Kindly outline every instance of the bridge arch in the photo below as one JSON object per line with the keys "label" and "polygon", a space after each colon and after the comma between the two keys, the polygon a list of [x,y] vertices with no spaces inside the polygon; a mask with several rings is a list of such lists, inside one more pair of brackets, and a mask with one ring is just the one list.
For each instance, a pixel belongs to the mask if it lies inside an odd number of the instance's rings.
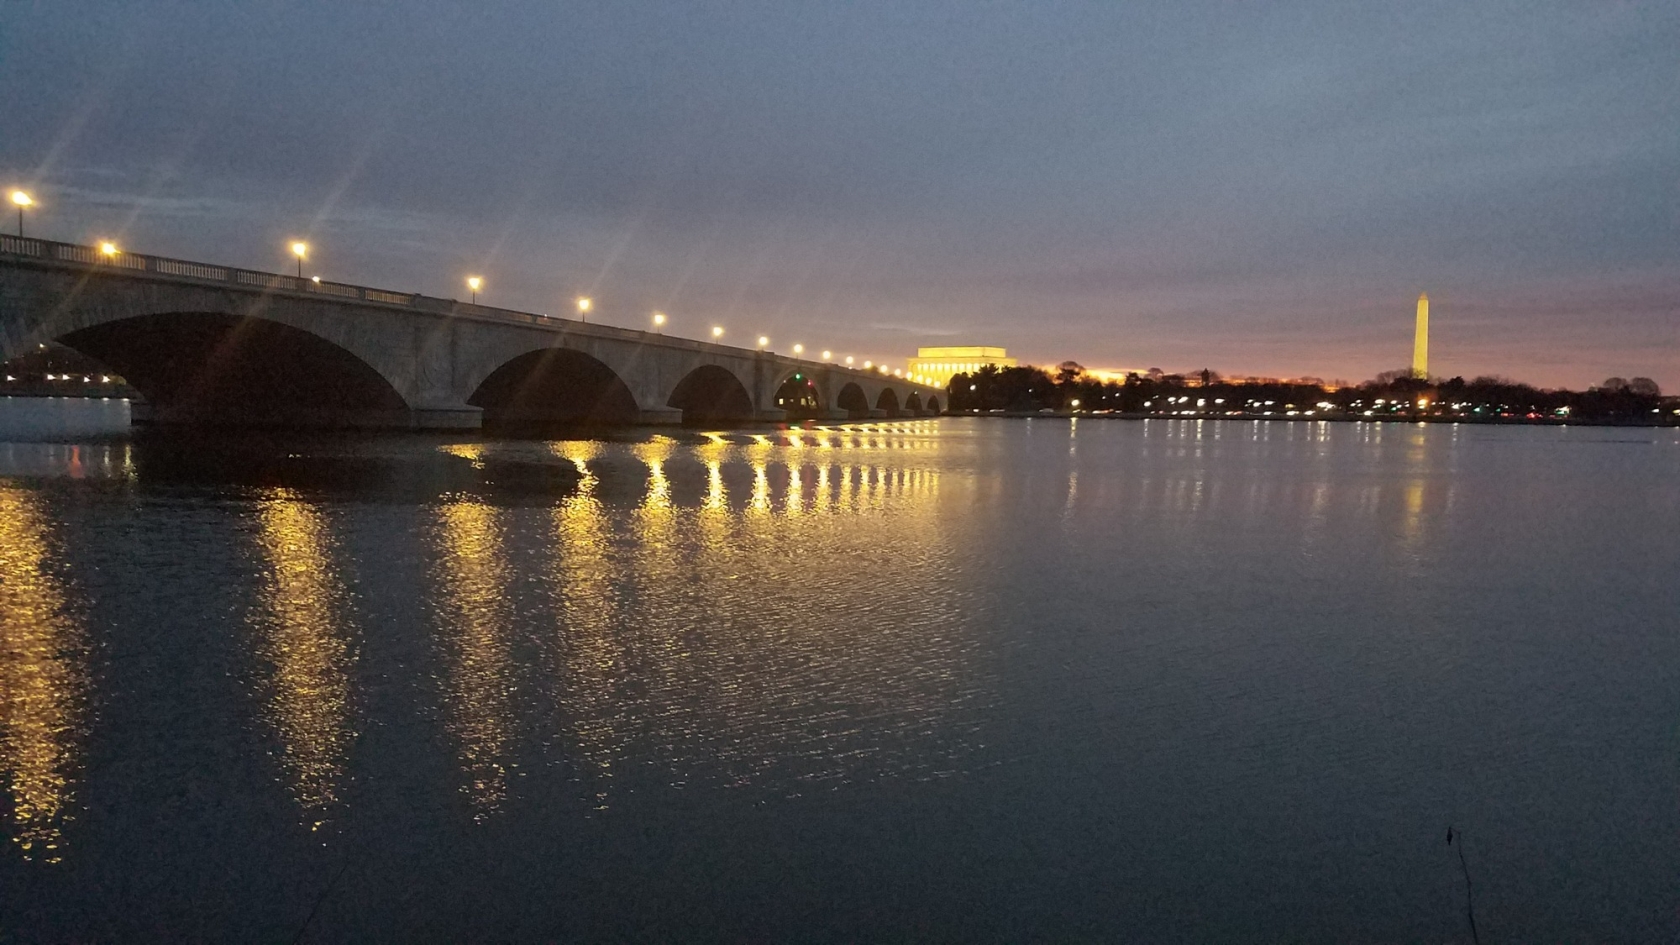
{"label": "bridge arch", "polygon": [[483,425],[488,428],[534,430],[557,426],[635,423],[640,412],[628,386],[611,367],[584,352],[562,347],[550,347],[517,355],[493,370],[467,399],[468,404],[483,410]]}
{"label": "bridge arch", "polygon": [[845,411],[849,419],[867,419],[871,409],[869,400],[862,388],[855,382],[847,382],[841,389],[836,399],[836,406],[838,410]]}
{"label": "bridge arch", "polygon": [[56,340],[111,367],[145,397],[145,404],[135,406],[135,419],[169,423],[295,426],[374,426],[407,425],[410,406],[385,375],[348,348],[303,328],[250,315],[185,311],[134,315],[86,325],[58,336]]}
{"label": "bridge arch", "polygon": [[905,412],[914,415],[919,415],[923,408],[922,402],[919,393],[915,391],[911,391],[906,396],[903,403],[903,408]]}
{"label": "bridge arch", "polygon": [[733,372],[716,364],[704,364],[689,371],[677,384],[667,401],[667,406],[682,411],[682,421],[689,424],[749,421],[754,417],[753,403],[746,387]]}
{"label": "bridge arch", "polygon": [[897,417],[900,411],[900,402],[896,392],[890,385],[883,388],[877,399],[875,407],[889,417]]}
{"label": "bridge arch", "polygon": [[789,420],[804,420],[825,418],[826,410],[826,398],[817,378],[808,369],[796,368],[784,373],[777,385],[771,399],[771,406],[783,411]]}
{"label": "bridge arch", "polygon": [[927,401],[926,408],[929,413],[936,416],[941,413],[941,407],[940,402],[937,396],[930,395]]}

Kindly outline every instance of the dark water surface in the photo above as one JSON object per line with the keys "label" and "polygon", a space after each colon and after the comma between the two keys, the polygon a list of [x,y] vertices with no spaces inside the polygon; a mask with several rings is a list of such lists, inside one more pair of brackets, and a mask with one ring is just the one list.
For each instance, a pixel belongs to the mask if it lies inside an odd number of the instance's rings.
{"label": "dark water surface", "polygon": [[304,940],[716,939],[735,940],[1467,941],[1462,878],[1446,825],[1464,831],[1482,941],[1673,941],[1680,931],[1680,440],[1676,430],[1065,420],[903,421],[803,431],[644,432],[609,441],[498,442],[459,437],[180,439],[129,435],[123,402],[0,401],[0,771],[7,842],[0,854],[0,940],[292,940],[313,912]]}

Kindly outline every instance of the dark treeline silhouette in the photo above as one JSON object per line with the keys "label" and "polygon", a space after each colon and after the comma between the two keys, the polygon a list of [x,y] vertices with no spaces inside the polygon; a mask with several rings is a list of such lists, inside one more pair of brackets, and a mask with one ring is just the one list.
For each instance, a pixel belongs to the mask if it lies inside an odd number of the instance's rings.
{"label": "dark treeline silhouette", "polygon": [[951,412],[1052,412],[1109,413],[1139,416],[1251,416],[1336,418],[1379,417],[1526,422],[1574,421],[1673,425],[1680,422],[1680,398],[1663,398],[1659,387],[1650,378],[1613,378],[1586,391],[1548,390],[1494,376],[1419,379],[1404,370],[1386,372],[1363,384],[1339,386],[1303,381],[1231,381],[1207,370],[1190,375],[1171,375],[1156,371],[1128,375],[1123,381],[1103,381],[1086,374],[1079,365],[1067,361],[1052,371],[1030,366],[999,368],[992,366],[953,377],[947,390]]}
{"label": "dark treeline silhouette", "polygon": [[131,397],[135,394],[122,377],[116,375],[99,362],[70,348],[59,345],[42,345],[35,350],[0,363],[0,396],[58,396]]}

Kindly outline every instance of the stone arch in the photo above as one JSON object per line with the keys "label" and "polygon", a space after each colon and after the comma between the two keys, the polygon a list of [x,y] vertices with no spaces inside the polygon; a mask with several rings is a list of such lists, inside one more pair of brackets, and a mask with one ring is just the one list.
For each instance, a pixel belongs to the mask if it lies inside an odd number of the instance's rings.
{"label": "stone arch", "polygon": [[841,389],[837,397],[836,404],[837,409],[845,411],[849,419],[864,419],[868,417],[871,409],[868,397],[856,382],[847,382]]}
{"label": "stone arch", "polygon": [[903,410],[912,415],[917,415],[921,413],[923,408],[922,402],[919,393],[915,391],[911,391],[906,396],[903,403]]}
{"label": "stone arch", "polygon": [[640,414],[630,389],[613,369],[588,354],[568,348],[552,347],[518,355],[489,373],[466,402],[483,410],[484,427],[516,430],[579,425],[634,423]]}
{"label": "stone arch", "polygon": [[825,399],[816,377],[804,369],[796,369],[787,372],[779,381],[772,396],[771,406],[783,411],[787,419],[800,420],[816,419],[823,416]]}
{"label": "stone arch", "polygon": [[406,426],[412,421],[407,401],[382,373],[347,348],[303,328],[249,315],[184,311],[137,315],[88,325],[59,336],[56,340],[111,367],[146,398],[135,410],[135,420],[179,424],[286,426]]}
{"label": "stone arch", "polygon": [[900,402],[895,390],[889,386],[883,388],[877,399],[875,407],[889,417],[897,417],[900,410]]}
{"label": "stone arch", "polygon": [[684,423],[740,422],[753,419],[754,411],[751,398],[745,386],[734,373],[718,365],[709,364],[699,366],[686,374],[673,390],[667,401],[667,406],[681,410]]}
{"label": "stone arch", "polygon": [[930,395],[927,401],[926,410],[932,415],[938,416],[941,412],[941,406],[938,397]]}

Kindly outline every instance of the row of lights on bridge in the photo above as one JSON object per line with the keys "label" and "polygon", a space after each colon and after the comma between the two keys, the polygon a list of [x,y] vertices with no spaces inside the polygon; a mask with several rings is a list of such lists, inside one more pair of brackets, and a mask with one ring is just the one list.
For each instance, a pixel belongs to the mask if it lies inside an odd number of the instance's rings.
{"label": "row of lights on bridge", "polygon": [[[933,379],[914,373],[907,374],[903,369],[889,369],[886,364],[876,365],[872,360],[865,360],[862,366],[864,370],[877,370],[884,375],[888,374],[918,383],[931,384]],[[9,197],[18,210],[18,237],[23,237],[23,212],[34,204],[33,198],[23,190],[13,190]],[[306,241],[295,240],[290,243],[290,250],[297,259],[297,277],[303,279],[303,263],[311,249]],[[474,304],[485,283],[481,276],[471,275],[464,279]],[[580,320],[585,321],[594,304],[592,297],[582,296],[575,301]],[[113,241],[101,240],[98,244],[100,255],[112,259],[121,252]],[[655,331],[661,331],[669,319],[664,312],[656,311],[651,314]],[[715,342],[724,336],[724,327],[712,326],[710,335]],[[762,335],[757,338],[757,349],[767,350],[771,339]],[[823,362],[833,362],[833,353],[829,350],[823,350],[820,357]],[[803,357],[804,345],[796,343],[793,347],[794,356]],[[855,367],[855,357],[846,355],[843,363],[848,367]],[[314,276],[312,281],[320,283],[320,276]]]}

